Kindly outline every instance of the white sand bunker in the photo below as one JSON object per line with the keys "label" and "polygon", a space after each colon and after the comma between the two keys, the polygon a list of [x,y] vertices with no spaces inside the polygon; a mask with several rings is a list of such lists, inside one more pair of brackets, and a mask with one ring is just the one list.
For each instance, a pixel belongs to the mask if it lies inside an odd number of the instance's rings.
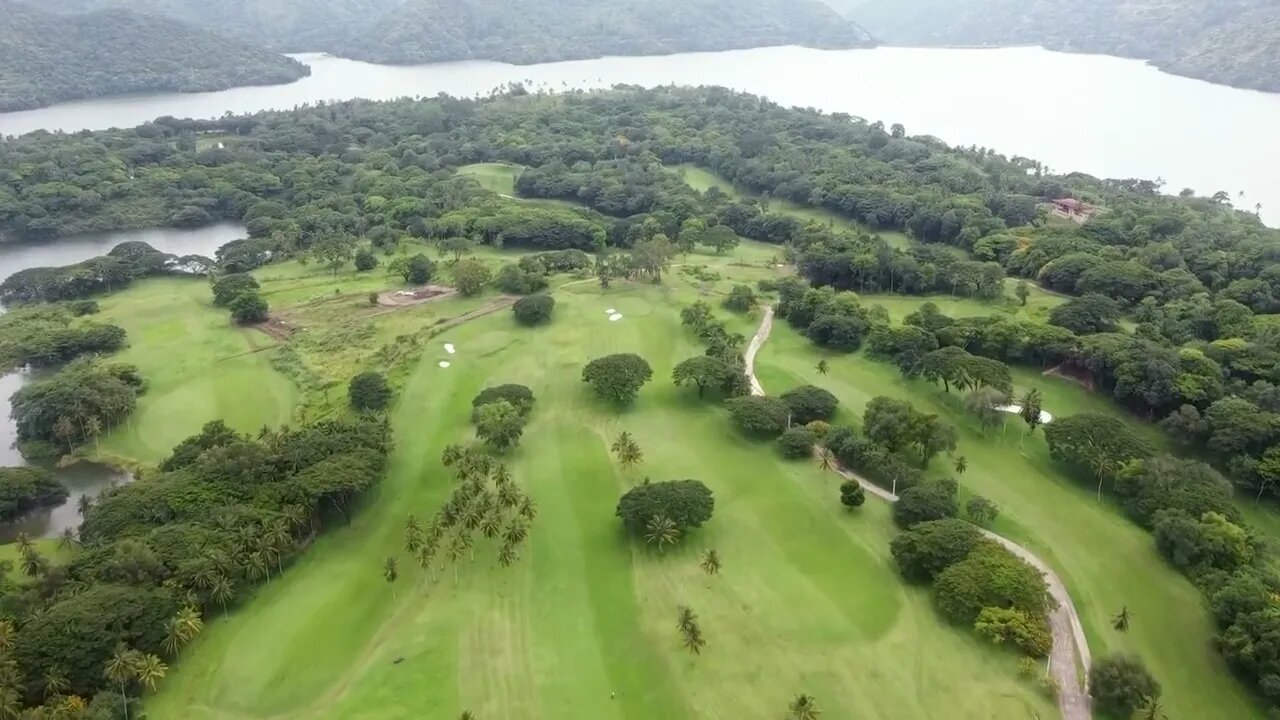
{"label": "white sand bunker", "polygon": [[609,319],[612,323],[622,319],[623,315],[617,312],[610,314]]}
{"label": "white sand bunker", "polygon": [[443,346],[445,351],[449,354],[453,354],[456,352],[455,347],[452,343],[445,343]]}
{"label": "white sand bunker", "polygon": [[452,364],[448,361],[443,360],[438,363],[439,367],[444,368],[448,368]]}
{"label": "white sand bunker", "polygon": [[[1000,406],[996,406],[996,409],[1002,412],[1014,414],[1020,414],[1022,410],[1021,405],[1004,405]],[[1047,411],[1041,410],[1040,415],[1040,424],[1046,424],[1052,422],[1053,416]]]}
{"label": "white sand bunker", "polygon": [[617,313],[616,309],[612,308],[605,310],[606,315],[612,315]]}

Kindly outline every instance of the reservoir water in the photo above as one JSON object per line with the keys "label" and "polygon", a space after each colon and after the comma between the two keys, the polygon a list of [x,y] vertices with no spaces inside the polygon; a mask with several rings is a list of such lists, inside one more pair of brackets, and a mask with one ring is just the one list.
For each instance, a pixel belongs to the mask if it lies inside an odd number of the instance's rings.
{"label": "reservoir water", "polygon": [[736,51],[601,59],[524,66],[478,61],[407,67],[379,66],[317,54],[296,56],[311,66],[313,75],[286,86],[240,88],[204,94],[168,94],[108,98],[0,115],[0,134],[19,134],[39,129],[71,131],[135,125],[160,116],[207,118],[339,99],[482,94],[513,81],[551,91],[612,86],[619,83],[653,86],[666,84],[719,85],[764,95],[780,103],[845,112],[872,120],[903,123],[911,134],[932,134],[951,144],[977,145],[1038,159],[1058,171],[1079,171],[1103,177],[1163,178],[1170,193],[1189,187],[1204,195],[1226,190],[1238,206],[1252,210],[1260,203],[1263,217],[1280,224],[1280,132],[1280,95],[1226,87],[1163,73],[1140,61],[1104,56],[1056,53],[1037,48],[977,49],[896,48],[838,51],[779,47]]}
{"label": "reservoir water", "polygon": [[[0,280],[20,270],[32,267],[66,265],[104,254],[117,244],[128,241],[144,241],[161,251],[177,255],[196,254],[212,257],[220,245],[245,236],[245,227],[232,223],[222,223],[194,229],[155,229],[78,235],[39,245],[15,244],[0,244]],[[113,484],[127,482],[132,478],[129,474],[103,465],[82,462],[54,469],[55,475],[70,491],[68,499],[60,506],[41,510],[14,521],[0,524],[0,543],[11,542],[20,532],[32,537],[56,537],[65,529],[77,527],[80,521],[78,507],[81,496],[95,497],[105,488]],[[13,393],[35,378],[30,371],[17,371],[0,376],[0,467],[22,466],[28,464],[15,448],[16,427],[10,415],[9,400]]]}

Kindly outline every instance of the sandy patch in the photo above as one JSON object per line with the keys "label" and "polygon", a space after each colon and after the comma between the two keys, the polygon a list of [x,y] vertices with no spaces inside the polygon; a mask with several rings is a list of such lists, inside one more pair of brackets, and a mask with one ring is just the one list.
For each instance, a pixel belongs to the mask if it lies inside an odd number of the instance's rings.
{"label": "sandy patch", "polygon": [[[1014,414],[1020,414],[1022,410],[1021,405],[1004,405],[1000,406],[996,406],[996,409],[1003,412]],[[1040,415],[1040,424],[1047,424],[1053,421],[1053,415],[1046,411],[1041,410]]]}
{"label": "sandy patch", "polygon": [[609,319],[612,323],[620,320],[624,317],[621,313],[615,313],[610,314]]}
{"label": "sandy patch", "polygon": [[448,368],[452,364],[448,361],[443,360],[438,363],[439,367],[444,368]]}

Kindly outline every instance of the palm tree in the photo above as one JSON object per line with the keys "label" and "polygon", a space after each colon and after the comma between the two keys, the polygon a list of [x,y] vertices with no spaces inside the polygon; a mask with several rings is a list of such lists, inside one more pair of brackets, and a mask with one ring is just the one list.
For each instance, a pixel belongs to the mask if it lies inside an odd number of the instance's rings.
{"label": "palm tree", "polygon": [[89,416],[85,422],[85,430],[86,434],[94,439],[95,445],[95,453],[100,454],[100,446],[98,442],[99,435],[103,429],[100,419],[96,416]]}
{"label": "palm tree", "polygon": [[535,501],[526,494],[522,499],[519,510],[519,514],[528,521],[531,522],[536,518],[537,512],[537,507]]}
{"label": "palm tree", "polygon": [[661,515],[654,515],[646,525],[645,539],[647,543],[657,545],[660,551],[664,551],[666,545],[674,544],[680,538],[680,530],[673,520]]}
{"label": "palm tree", "polygon": [[491,477],[495,486],[501,489],[502,487],[512,485],[512,479],[509,471],[505,464],[499,463],[491,469]]}
{"label": "palm tree", "polygon": [[157,682],[164,677],[167,671],[167,667],[159,657],[153,654],[147,654],[142,656],[135,666],[135,676],[141,683],[149,689],[154,690]]}
{"label": "palm tree", "polygon": [[14,637],[16,632],[12,621],[8,620],[0,620],[0,655],[11,649]]}
{"label": "palm tree", "polygon": [[1042,400],[1042,395],[1038,389],[1032,388],[1017,400],[1020,407],[1019,414],[1029,428],[1033,434],[1037,426],[1041,424]]}
{"label": "palm tree", "polygon": [[467,508],[462,518],[464,529],[471,531],[477,529],[485,517],[485,513],[478,503],[472,503]]}
{"label": "palm tree", "polygon": [[629,468],[641,462],[643,458],[643,453],[639,446],[628,432],[622,431],[610,448],[617,456],[620,463],[625,467]]}
{"label": "palm tree", "polygon": [[40,574],[45,568],[45,561],[37,549],[31,546],[22,550],[22,572],[29,577],[34,577]]}
{"label": "palm tree", "polygon": [[64,415],[58,417],[53,427],[53,433],[55,437],[66,444],[68,452],[72,449],[72,443],[71,441],[75,434],[75,426],[73,422],[69,417]]}
{"label": "palm tree", "polygon": [[20,532],[16,537],[15,541],[19,548],[19,552],[24,554],[30,551],[33,547],[33,543],[30,537],[24,532]]}
{"label": "palm tree", "polygon": [[175,617],[166,622],[166,634],[162,641],[162,647],[171,657],[175,657],[185,642],[183,629],[179,619],[176,615]]}
{"label": "palm tree", "polygon": [[405,532],[405,545],[406,551],[412,555],[417,553],[421,547],[424,540],[422,528],[416,517],[411,513],[406,521]]}
{"label": "palm tree", "polygon": [[441,460],[442,464],[446,467],[451,467],[464,457],[464,449],[459,444],[449,444],[444,449],[442,453]]}
{"label": "palm tree", "polygon": [[523,541],[527,536],[527,527],[523,521],[519,519],[513,519],[508,525],[504,533],[504,541],[516,546]]}
{"label": "palm tree", "polygon": [[459,720],[476,720],[475,715],[468,710],[463,710],[459,716]]}
{"label": "palm tree", "polygon": [[1131,620],[1131,615],[1128,610],[1127,606],[1123,606],[1120,612],[1113,616],[1112,621],[1113,628],[1120,632],[1126,632],[1129,628]]}
{"label": "palm tree", "polygon": [[513,483],[508,482],[498,485],[497,500],[498,505],[504,510],[516,507],[520,502],[521,496],[519,491]]}
{"label": "palm tree", "polygon": [[203,620],[201,615],[194,605],[187,605],[180,610],[176,616],[177,624],[183,643],[189,642],[197,636],[203,629]]}
{"label": "palm tree", "polygon": [[706,645],[699,626],[695,624],[682,631],[684,646],[697,656]]}
{"label": "palm tree", "polygon": [[505,567],[509,566],[515,562],[517,558],[516,550],[516,546],[510,543],[504,542],[499,550],[498,559],[500,564]]}
{"label": "palm tree", "polygon": [[829,364],[827,360],[823,359],[819,360],[815,367],[817,373],[824,376],[829,373]]}
{"label": "palm tree", "polygon": [[24,706],[22,698],[11,686],[4,686],[0,688],[0,717],[7,718],[17,718],[21,716]]}
{"label": "palm tree", "polygon": [[819,468],[824,472],[832,470],[835,464],[833,453],[825,447],[819,447],[817,451]]}
{"label": "palm tree", "polygon": [[224,575],[217,573],[210,588],[210,597],[221,605],[224,610],[224,616],[227,616],[227,603],[234,599],[235,595],[234,584]]}
{"label": "palm tree", "polygon": [[63,530],[60,536],[59,547],[63,550],[67,550],[75,547],[78,543],[75,529],[68,527]]}
{"label": "palm tree", "polygon": [[480,529],[484,536],[489,539],[495,538],[501,532],[501,516],[499,512],[494,511],[487,514],[481,523]]}
{"label": "palm tree", "polygon": [[79,515],[82,517],[86,515],[93,505],[93,499],[87,495],[81,495],[77,502],[77,507]]}
{"label": "palm tree", "polygon": [[790,716],[791,720],[816,720],[821,714],[821,712],[812,696],[805,694],[800,694],[795,697],[789,706]]}
{"label": "palm tree", "polygon": [[704,553],[701,565],[702,569],[709,575],[714,575],[718,574],[722,566],[719,554],[715,549],[709,549]]}
{"label": "palm tree", "polygon": [[454,566],[455,572],[455,586],[458,581],[458,562],[465,556],[470,545],[470,540],[468,535],[464,533],[460,533],[455,535],[447,550],[447,560]]}
{"label": "palm tree", "polygon": [[41,680],[44,690],[44,697],[47,699],[51,696],[64,693],[70,686],[70,682],[60,668],[55,666],[47,669],[43,675]]}
{"label": "palm tree", "polygon": [[1168,716],[1164,713],[1158,698],[1154,696],[1148,696],[1139,716],[1140,720],[1167,720]]}
{"label": "palm tree", "polygon": [[957,474],[963,475],[967,469],[967,459],[963,456],[956,456],[954,460],[954,469]]}
{"label": "palm tree", "polygon": [[125,711],[125,718],[128,719],[128,701],[126,693],[126,683],[135,677],[135,669],[139,661],[139,653],[120,642],[116,647],[112,656],[108,660],[103,670],[104,677],[110,681],[119,683]]}
{"label": "palm tree", "polygon": [[257,582],[265,577],[269,577],[269,567],[263,551],[254,551],[248,555],[244,562],[246,574],[250,580]]}
{"label": "palm tree", "polygon": [[396,595],[395,591],[394,584],[398,578],[398,564],[396,558],[392,556],[388,556],[384,562],[383,573],[384,579],[391,585],[393,593],[393,601]]}

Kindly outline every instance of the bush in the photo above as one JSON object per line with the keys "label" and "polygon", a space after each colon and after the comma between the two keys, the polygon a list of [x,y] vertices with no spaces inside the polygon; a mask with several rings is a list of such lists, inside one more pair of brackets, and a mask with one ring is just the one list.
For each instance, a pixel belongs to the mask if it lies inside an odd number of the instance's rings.
{"label": "bush", "polygon": [[67,303],[67,307],[73,316],[78,317],[88,315],[96,314],[100,311],[99,304],[94,300],[77,300]]}
{"label": "bush", "polygon": [[479,294],[491,280],[491,271],[483,262],[473,259],[459,260],[453,267],[452,273],[455,285],[460,293],[465,296],[473,296]]}
{"label": "bush", "polygon": [[834,416],[839,400],[831,393],[819,387],[808,385],[787,391],[780,396],[790,410],[792,422],[796,424],[806,424],[819,420],[828,421]]}
{"label": "bush", "polygon": [[436,271],[436,264],[424,254],[418,253],[408,258],[407,263],[402,271],[402,275],[407,283],[421,285],[430,282]]}
{"label": "bush", "polygon": [[242,273],[234,273],[223,276],[215,281],[212,287],[214,305],[219,307],[228,306],[240,295],[250,292],[256,293],[260,287],[259,283],[250,275]]}
{"label": "bush", "polygon": [[800,459],[810,457],[816,441],[814,433],[806,427],[796,426],[787,430],[779,437],[778,442],[783,456],[790,459]]}
{"label": "bush", "polygon": [[485,405],[503,401],[508,402],[523,415],[528,415],[535,403],[535,396],[531,389],[526,386],[515,384],[504,384],[485,388],[472,399],[474,420],[476,410]]}
{"label": "bush", "polygon": [[496,286],[505,293],[524,295],[532,294],[548,287],[548,281],[542,272],[534,270],[527,270],[516,264],[511,263],[503,266],[500,270],[495,281]]}
{"label": "bush", "polygon": [[931,582],[937,574],[964,559],[983,539],[981,532],[970,523],[957,519],[945,519],[918,523],[910,529],[895,536],[890,543],[890,549],[902,577],[914,582]]}
{"label": "bush", "polygon": [[1008,608],[986,607],[981,610],[974,624],[975,631],[981,636],[998,645],[1010,642],[1030,656],[1039,658],[1046,657],[1051,650],[1052,638],[1045,616],[1034,616],[1021,610]]}
{"label": "bush", "polygon": [[1010,608],[1020,610],[1034,617],[1044,617],[1049,607],[1050,600],[1042,574],[995,542],[981,541],[963,560],[950,566],[937,575],[934,581],[934,596],[940,612],[949,619],[966,624],[974,623],[984,608]]}
{"label": "bush", "polygon": [[365,272],[374,269],[378,264],[378,260],[369,248],[362,248],[354,255],[354,261],[355,269],[359,272]]}
{"label": "bush", "polygon": [[778,398],[759,396],[745,396],[726,400],[725,405],[736,424],[743,430],[749,433],[765,437],[779,436],[787,429],[787,422],[790,410],[784,401]]}
{"label": "bush", "polygon": [[852,509],[860,507],[865,503],[866,496],[865,491],[861,484],[855,480],[846,480],[839,487],[841,503],[847,508]]}
{"label": "bush", "polygon": [[724,307],[732,311],[739,312],[747,312],[756,306],[757,301],[753,291],[749,286],[740,284],[732,287],[730,292],[724,303]]}
{"label": "bush", "polygon": [[477,436],[500,453],[517,445],[522,435],[525,419],[524,413],[514,405],[504,399],[477,406],[473,414]]}
{"label": "bush", "polygon": [[382,374],[370,371],[357,375],[350,380],[348,393],[350,405],[357,410],[366,411],[379,411],[385,409],[390,401],[392,393],[386,379]]}
{"label": "bush", "polygon": [[992,501],[982,496],[974,496],[965,504],[966,517],[974,524],[985,527],[995,520],[999,513],[998,505]]}
{"label": "bush", "polygon": [[268,316],[268,304],[256,291],[250,291],[241,294],[234,298],[229,305],[232,319],[239,324],[251,324],[265,321]]}
{"label": "bush", "polygon": [[710,490],[701,482],[694,480],[681,480],[644,484],[634,487],[621,497],[616,510],[616,515],[621,518],[625,528],[634,535],[641,535],[652,518],[660,516],[671,520],[683,536],[687,531],[698,527],[711,518],[714,510],[714,499]]}
{"label": "bush", "polygon": [[893,516],[896,523],[903,528],[909,528],[921,522],[951,518],[958,514],[957,485],[954,480],[947,479],[927,480],[918,485],[903,490],[893,508]]}
{"label": "bush", "polygon": [[1096,710],[1116,718],[1129,718],[1137,710],[1145,705],[1148,698],[1158,698],[1161,693],[1160,685],[1150,674],[1137,656],[1122,654],[1115,654],[1100,659],[1093,664],[1089,674],[1089,689]]}
{"label": "bush", "polygon": [[512,307],[513,313],[517,321],[522,325],[531,326],[548,322],[553,312],[555,303],[554,298],[549,295],[533,295],[517,300]]}
{"label": "bush", "polygon": [[584,367],[582,375],[583,381],[591,384],[598,396],[619,405],[624,405],[633,401],[640,388],[652,378],[652,370],[645,359],[635,354],[623,353],[606,356],[593,360]]}
{"label": "bush", "polygon": [[773,279],[762,279],[757,282],[757,289],[761,292],[767,293],[770,292],[776,292],[779,287],[778,281]]}

